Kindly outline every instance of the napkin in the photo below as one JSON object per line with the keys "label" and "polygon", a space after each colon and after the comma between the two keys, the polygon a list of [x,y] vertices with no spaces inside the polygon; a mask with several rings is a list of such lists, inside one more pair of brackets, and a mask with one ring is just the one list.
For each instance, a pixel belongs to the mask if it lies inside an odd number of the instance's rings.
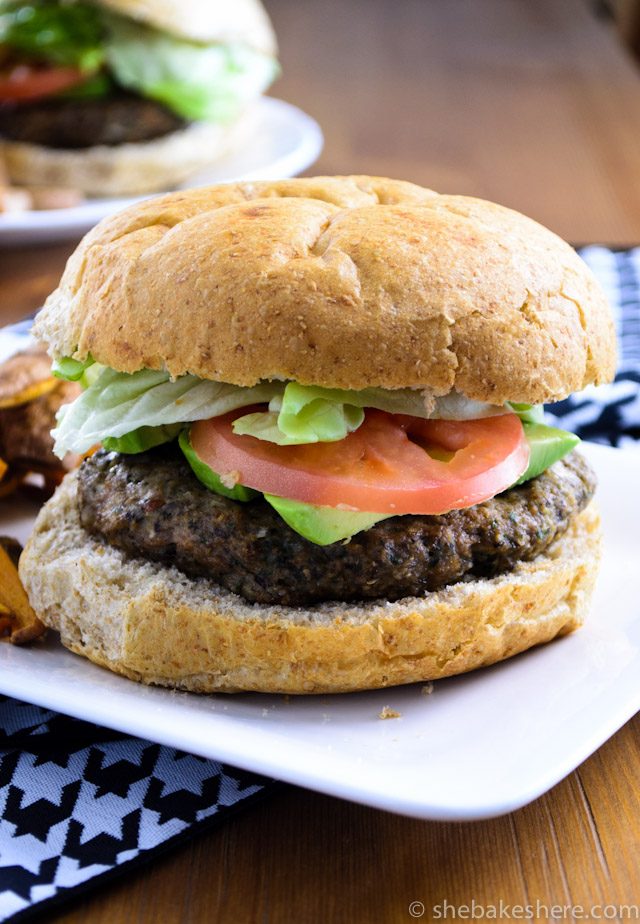
{"label": "napkin", "polygon": [[264,795],[276,784],[260,776],[147,741],[134,738],[0,695],[0,921],[18,921],[95,883],[117,869],[128,869],[176,843],[228,818],[234,812]]}
{"label": "napkin", "polygon": [[[0,922],[21,919],[121,871],[150,858],[171,845],[229,817],[234,811],[273,791],[274,781],[144,740],[134,738],[0,696]],[[640,446],[640,248],[619,251],[592,245],[579,251],[601,281],[613,307],[619,342],[620,360],[615,382],[597,389],[591,387],[547,409],[559,425],[589,439],[637,452]],[[0,356],[5,356],[28,341],[28,323],[0,331]]]}
{"label": "napkin", "polygon": [[549,414],[556,418],[560,426],[578,434],[582,439],[605,443],[638,452],[640,446],[640,247],[624,250],[612,250],[598,245],[580,248],[579,253],[598,278],[608,297],[613,310],[619,349],[617,374],[613,383],[597,387],[591,386],[565,400],[547,408]]}

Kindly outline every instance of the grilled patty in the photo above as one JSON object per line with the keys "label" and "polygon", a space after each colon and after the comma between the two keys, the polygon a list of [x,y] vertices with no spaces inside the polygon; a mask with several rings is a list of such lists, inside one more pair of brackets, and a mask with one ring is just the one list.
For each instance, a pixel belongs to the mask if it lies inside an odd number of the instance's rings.
{"label": "grilled patty", "polygon": [[80,149],[100,145],[112,146],[122,144],[148,141],[168,134],[185,126],[186,122],[159,103],[120,91],[117,95],[98,99],[50,99],[19,106],[0,106],[0,135],[10,140],[60,149]]}
{"label": "grilled patty", "polygon": [[535,479],[476,506],[437,516],[409,515],[388,519],[353,537],[350,542],[321,547],[309,542],[288,527],[263,498],[242,504],[212,493],[197,480],[184,459],[175,450],[162,449],[132,457],[100,451],[83,463],[79,475],[79,501],[83,528],[132,555],[174,565],[190,576],[206,576],[249,601],[267,604],[302,605],[332,600],[353,601],[380,598],[390,600],[421,595],[460,580],[491,576],[512,570],[518,561],[533,559],[566,530],[572,518],[587,505],[595,490],[595,477],[585,460],[575,452]]}

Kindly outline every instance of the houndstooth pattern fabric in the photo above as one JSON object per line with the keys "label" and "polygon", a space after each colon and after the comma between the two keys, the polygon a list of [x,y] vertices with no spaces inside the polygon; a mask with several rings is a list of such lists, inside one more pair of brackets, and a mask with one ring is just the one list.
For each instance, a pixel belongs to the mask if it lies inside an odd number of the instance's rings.
{"label": "houndstooth pattern fabric", "polygon": [[[0,696],[0,922],[18,919],[43,908],[43,903],[58,901],[117,869],[130,867],[167,845],[225,817],[236,807],[258,797],[275,784],[256,776],[162,746],[126,736]],[[595,246],[580,251],[603,285],[614,308],[621,360],[614,384],[589,389],[547,409],[560,425],[584,438],[635,450],[640,446],[640,248],[621,252]],[[28,322],[0,333],[0,360],[25,345],[28,339]]]}
{"label": "houndstooth pattern fabric", "polygon": [[42,903],[54,900],[117,868],[143,860],[158,848],[226,817],[233,808],[255,798],[273,784],[263,778],[170,748],[127,736],[41,708],[0,696],[0,921],[21,919],[31,910],[42,910]]}
{"label": "houndstooth pattern fabric", "polygon": [[613,383],[596,388],[592,386],[546,409],[557,419],[560,426],[577,434],[583,439],[601,442],[637,451],[640,447],[640,248],[616,252],[598,245],[581,249],[580,253],[602,284],[612,306],[618,338],[619,358],[618,370]]}

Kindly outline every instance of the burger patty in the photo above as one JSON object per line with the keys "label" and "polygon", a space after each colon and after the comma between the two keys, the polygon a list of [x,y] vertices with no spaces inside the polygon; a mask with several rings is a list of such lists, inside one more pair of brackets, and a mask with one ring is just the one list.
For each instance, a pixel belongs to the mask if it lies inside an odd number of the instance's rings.
{"label": "burger patty", "polygon": [[100,145],[114,146],[125,143],[142,142],[163,136],[183,127],[186,122],[159,103],[123,92],[115,96],[96,99],[50,99],[19,106],[0,106],[0,136],[14,141],[61,149],[79,149]]}
{"label": "burger patty", "polygon": [[85,461],[79,470],[79,500],[82,526],[88,531],[133,556],[171,564],[190,576],[205,576],[249,601],[265,604],[304,605],[333,600],[351,601],[381,598],[389,600],[422,595],[458,581],[508,572],[521,560],[530,560],[546,549],[588,503],[595,489],[595,476],[584,459],[575,451],[539,477],[476,506],[436,516],[410,515],[386,519],[348,541],[322,547],[309,542],[287,526],[266,501],[259,499],[246,503],[229,500],[208,490],[196,479],[185,460],[173,450],[162,449],[132,457],[101,451]]}

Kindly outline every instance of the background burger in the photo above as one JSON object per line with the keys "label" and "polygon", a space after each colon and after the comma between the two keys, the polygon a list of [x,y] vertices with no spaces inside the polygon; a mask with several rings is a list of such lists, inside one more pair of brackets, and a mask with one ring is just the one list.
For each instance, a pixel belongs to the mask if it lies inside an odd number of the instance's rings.
{"label": "background burger", "polygon": [[68,477],[41,513],[20,565],[34,610],[71,649],[134,679],[193,690],[346,691],[437,678],[489,664],[577,628],[584,618],[597,569],[599,538],[592,471],[574,448],[578,438],[543,424],[541,405],[614,374],[614,332],[605,299],[588,269],[569,246],[530,219],[486,201],[435,193],[406,183],[365,177],[340,177],[212,187],[143,202],[103,222],[84,239],[36,323],[36,333],[48,343],[58,374],[81,382],[86,390],[63,413],[55,433],[58,454],[105,446]]}
{"label": "background burger", "polygon": [[267,15],[258,0],[235,0],[231,3],[191,0],[150,3],[145,0],[0,0],[0,154],[4,154],[9,179],[16,184],[76,188],[95,196],[144,193],[170,187],[213,161],[228,146],[232,128],[246,108],[269,86],[277,73],[275,38]]}

